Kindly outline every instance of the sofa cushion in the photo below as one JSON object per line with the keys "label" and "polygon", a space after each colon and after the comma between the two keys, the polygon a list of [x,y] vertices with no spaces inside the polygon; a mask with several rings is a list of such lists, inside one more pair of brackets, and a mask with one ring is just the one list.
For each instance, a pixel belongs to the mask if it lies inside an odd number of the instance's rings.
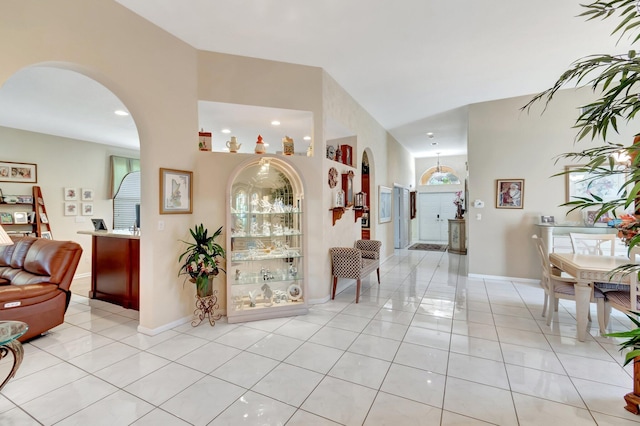
{"label": "sofa cushion", "polygon": [[14,249],[12,255],[10,265],[13,268],[22,269],[24,265],[25,258],[31,246],[40,239],[33,237],[23,237],[13,245]]}
{"label": "sofa cushion", "polygon": [[[77,254],[78,248],[77,244],[69,241],[65,242],[42,239],[37,239],[32,245],[26,256],[23,267],[24,271],[37,275],[45,276],[48,281],[55,284],[59,284],[68,270],[72,260]],[[22,281],[17,281],[17,275],[11,283],[22,284]]]}
{"label": "sofa cushion", "polygon": [[58,286],[53,284],[45,283],[39,284],[13,285],[4,286],[0,292],[0,308],[4,307],[4,304],[10,302],[25,301],[34,298],[45,297],[49,295],[53,295],[58,292]]}
{"label": "sofa cushion", "polygon": [[8,245],[0,246],[0,267],[10,267],[11,263],[11,259],[15,248],[15,244],[11,244],[13,245]]}

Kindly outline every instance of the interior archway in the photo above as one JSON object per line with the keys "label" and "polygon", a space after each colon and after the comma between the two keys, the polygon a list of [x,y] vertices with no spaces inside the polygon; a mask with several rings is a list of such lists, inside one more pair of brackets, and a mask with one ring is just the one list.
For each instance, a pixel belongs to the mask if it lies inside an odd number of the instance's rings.
{"label": "interior archway", "polygon": [[[92,72],[72,63],[42,63],[19,69],[0,86],[0,131],[5,137],[0,138],[0,149],[4,153],[3,160],[37,164],[38,180],[47,209],[47,213],[54,239],[78,241],[83,247],[83,256],[75,275],[86,284],[71,286],[72,291],[86,296],[86,285],[91,273],[91,238],[78,235],[78,231],[94,230],[90,218],[102,218],[108,224],[113,224],[113,203],[108,192],[109,156],[116,155],[140,158],[140,142],[135,122],[124,102],[104,84],[91,77]],[[78,190],[90,189],[91,199],[64,200],[63,188],[74,188]],[[29,193],[31,185],[1,182],[0,187],[5,193]],[[63,206],[70,202],[78,202],[78,216],[68,216]]]}

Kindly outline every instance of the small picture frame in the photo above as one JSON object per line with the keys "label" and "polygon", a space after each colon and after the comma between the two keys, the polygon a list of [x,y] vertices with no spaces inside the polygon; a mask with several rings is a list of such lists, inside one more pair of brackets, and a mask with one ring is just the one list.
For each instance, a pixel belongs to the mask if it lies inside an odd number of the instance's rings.
{"label": "small picture frame", "polygon": [[29,220],[27,212],[14,212],[13,217],[14,215],[14,223],[17,224],[28,224]]}
{"label": "small picture frame", "polygon": [[496,208],[501,209],[523,209],[524,193],[524,179],[496,179]]}
{"label": "small picture frame", "polygon": [[16,201],[20,204],[33,204],[33,196],[31,195],[18,195],[17,197],[18,201]]}
{"label": "small picture frame", "polygon": [[52,240],[52,235],[50,231],[42,231],[41,234],[41,238],[45,239]]}
{"label": "small picture frame", "polygon": [[12,213],[8,212],[0,212],[0,224],[13,224],[13,217]]}
{"label": "small picture frame", "polygon": [[541,218],[540,223],[543,224],[554,224],[555,222],[554,216],[546,216],[542,215]]}
{"label": "small picture frame", "polygon": [[96,231],[106,231],[108,230],[106,225],[103,219],[91,219],[91,220],[93,224],[95,232]]}
{"label": "small picture frame", "polygon": [[77,201],[78,199],[78,193],[77,188],[68,187],[64,187],[64,201]]}
{"label": "small picture frame", "polygon": [[76,202],[65,202],[64,205],[64,215],[67,216],[77,216],[78,214],[78,203]]}
{"label": "small picture frame", "polygon": [[293,284],[288,287],[287,293],[289,297],[289,299],[293,301],[297,301],[302,298],[302,289],[299,285],[295,284]]}
{"label": "small picture frame", "polygon": [[90,188],[82,188],[81,191],[81,201],[93,201],[94,199],[94,190]]}
{"label": "small picture frame", "polygon": [[81,203],[81,215],[84,216],[92,216],[94,213],[93,203],[88,203],[85,202]]}
{"label": "small picture frame", "polygon": [[49,223],[48,218],[46,214],[47,213],[41,212],[40,215],[40,221],[45,224]]}
{"label": "small picture frame", "polygon": [[193,172],[187,171],[160,168],[160,197],[159,206],[160,214],[192,214],[192,190]]}

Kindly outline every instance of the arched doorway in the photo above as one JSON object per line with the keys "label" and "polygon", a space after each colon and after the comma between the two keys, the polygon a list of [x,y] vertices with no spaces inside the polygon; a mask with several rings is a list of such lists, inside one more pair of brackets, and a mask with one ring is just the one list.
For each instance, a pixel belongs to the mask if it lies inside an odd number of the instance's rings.
{"label": "arched doorway", "polygon": [[[47,63],[23,68],[6,80],[0,88],[0,136],[0,150],[4,153],[3,159],[9,161],[21,161],[37,164],[38,180],[47,209],[48,219],[55,239],[78,241],[85,252],[75,275],[87,282],[91,274],[91,238],[78,235],[78,231],[94,229],[90,218],[100,218],[113,227],[113,203],[109,192],[110,160],[111,155],[140,158],[140,144],[136,125],[123,102],[109,89],[86,74],[78,71],[79,67],[73,64]],[[2,189],[14,193],[27,193],[25,184],[2,185]],[[65,200],[63,188],[75,188],[80,195],[77,200]],[[76,204],[75,215],[68,215],[66,204]],[[86,296],[86,291],[76,284],[70,289]]]}

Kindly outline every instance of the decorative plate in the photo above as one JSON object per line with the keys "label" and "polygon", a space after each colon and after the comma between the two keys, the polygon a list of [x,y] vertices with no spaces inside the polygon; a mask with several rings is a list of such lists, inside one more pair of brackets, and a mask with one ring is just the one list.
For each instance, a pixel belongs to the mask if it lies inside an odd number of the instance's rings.
{"label": "decorative plate", "polygon": [[302,296],[302,290],[300,286],[296,284],[293,284],[288,287],[287,293],[290,299],[290,300],[295,301],[299,300]]}
{"label": "decorative plate", "polygon": [[328,175],[328,179],[329,187],[332,188],[336,187],[338,178],[338,171],[333,167],[332,166],[329,170]]}

